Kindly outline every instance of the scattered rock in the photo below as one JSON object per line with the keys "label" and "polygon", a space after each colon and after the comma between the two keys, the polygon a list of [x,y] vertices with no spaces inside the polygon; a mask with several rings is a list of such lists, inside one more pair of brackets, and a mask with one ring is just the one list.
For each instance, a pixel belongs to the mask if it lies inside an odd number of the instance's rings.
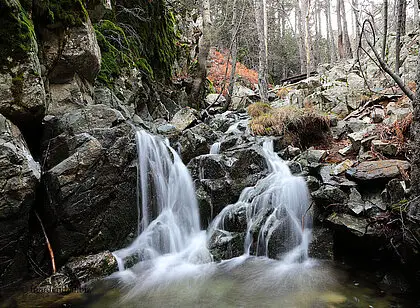
{"label": "scattered rock", "polygon": [[355,162],[348,159],[335,166],[332,172],[333,175],[338,175],[346,171],[353,166],[354,163]]}
{"label": "scattered rock", "polygon": [[388,157],[394,157],[397,155],[398,151],[398,145],[394,143],[382,142],[384,141],[378,140],[373,140],[372,143],[373,148],[375,151],[380,153]]}
{"label": "scattered rock", "polygon": [[365,208],[364,206],[364,202],[361,195],[357,189],[355,188],[351,188],[350,190],[349,199],[347,204],[350,210],[351,210],[357,215],[358,215],[363,212]]}
{"label": "scattered rock", "polygon": [[193,109],[188,107],[184,107],[176,113],[171,121],[171,124],[175,126],[178,130],[182,131],[190,127],[198,121],[198,115],[197,111]]}
{"label": "scattered rock", "polygon": [[345,148],[339,150],[338,153],[343,156],[346,156],[353,152],[353,148],[352,145],[348,145],[350,146],[346,146]]}
{"label": "scattered rock", "polygon": [[326,186],[323,186],[319,189],[311,194],[311,195],[315,202],[319,205],[324,205],[324,206],[337,203],[340,204],[344,204],[347,199],[347,194],[337,187],[328,185],[324,185]]}
{"label": "scattered rock", "polygon": [[400,174],[400,169],[406,171],[410,170],[410,166],[409,162],[400,160],[383,160],[381,161],[367,161],[360,163],[357,167],[347,170],[346,175],[347,175],[356,180],[362,181],[379,180],[389,180],[398,177]]}
{"label": "scattered rock", "polygon": [[365,219],[352,216],[347,214],[339,213],[332,213],[326,220],[336,227],[342,228],[350,232],[359,237],[366,235],[372,234],[372,231],[368,227],[368,223]]}
{"label": "scattered rock", "polygon": [[[222,95],[220,95],[216,93],[217,94],[210,94],[206,97],[205,101],[207,105],[219,106],[223,106],[225,104],[226,100],[226,98]],[[217,99],[217,104],[216,102]]]}
{"label": "scattered rock", "polygon": [[370,116],[374,124],[375,123],[380,123],[384,120],[385,116],[385,112],[382,107],[377,107],[375,106],[371,112],[371,114]]}

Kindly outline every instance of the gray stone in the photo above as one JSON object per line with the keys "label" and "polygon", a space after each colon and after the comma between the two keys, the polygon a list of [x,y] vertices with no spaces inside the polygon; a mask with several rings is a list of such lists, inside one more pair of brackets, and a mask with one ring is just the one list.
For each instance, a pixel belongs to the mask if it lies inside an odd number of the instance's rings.
{"label": "gray stone", "polygon": [[301,154],[301,149],[296,147],[294,147],[290,145],[287,148],[287,152],[290,157],[294,157],[300,154]]}
{"label": "gray stone", "polygon": [[312,192],[318,190],[320,186],[320,181],[319,183],[318,179],[313,176],[307,176],[306,178],[306,182],[309,190]]}
{"label": "gray stone", "polygon": [[191,159],[200,155],[209,154],[211,145],[218,139],[218,137],[209,126],[203,123],[201,123],[193,127],[182,132],[182,134],[179,140],[181,157],[185,163],[188,163]]}
{"label": "gray stone", "polygon": [[362,197],[358,190],[355,188],[351,188],[350,190],[349,199],[347,205],[351,211],[352,210],[356,215],[358,215],[363,212],[365,208],[364,206],[364,202],[362,199]]}
{"label": "gray stone", "polygon": [[88,107],[70,112],[59,118],[50,117],[45,124],[45,133],[43,144],[43,160],[45,164],[45,182],[47,194],[45,207],[47,215],[53,219],[50,223],[55,227],[50,231],[54,236],[55,242],[54,253],[58,259],[66,260],[70,257],[95,253],[108,249],[114,250],[122,247],[125,243],[127,236],[134,230],[137,220],[137,210],[135,205],[136,175],[135,159],[137,155],[133,127],[125,122],[120,112],[103,105],[93,105]]}
{"label": "gray stone", "polygon": [[157,127],[157,131],[158,133],[167,135],[170,134],[174,134],[178,133],[178,131],[174,125],[170,124],[164,124]]}
{"label": "gray stone", "polygon": [[347,199],[347,194],[337,187],[328,185],[324,185],[326,186],[323,186],[319,189],[311,194],[312,198],[314,199],[317,204],[326,206],[327,205],[338,203],[339,204],[344,204]]}
{"label": "gray stone", "polygon": [[35,192],[41,176],[39,163],[35,162],[18,128],[8,120],[0,114],[0,223],[1,227],[0,240],[0,249],[1,253],[0,262],[0,287],[20,283],[28,268],[26,257],[28,246],[28,229],[29,213],[33,206],[35,199]]}
{"label": "gray stone", "polygon": [[352,216],[347,214],[339,213],[332,213],[326,220],[331,223],[334,227],[346,230],[350,232],[359,237],[366,235],[372,234],[372,230],[368,227],[368,223],[365,219]]}
{"label": "gray stone", "polygon": [[371,110],[371,115],[370,115],[373,122],[374,123],[380,123],[384,120],[385,116],[385,112],[382,107],[374,107],[372,111]]}
{"label": "gray stone", "polygon": [[398,145],[394,143],[382,142],[384,141],[378,140],[373,140],[372,143],[373,148],[375,151],[380,153],[388,157],[394,157],[397,155],[398,151]]}
{"label": "gray stone", "polygon": [[349,168],[353,166],[354,162],[354,161],[348,159],[344,161],[335,166],[333,170],[332,169],[332,174],[334,175],[338,175],[344,172],[349,169]]}
{"label": "gray stone", "polygon": [[113,255],[108,250],[94,255],[90,255],[83,257],[78,257],[73,259],[58,270],[58,272],[46,279],[37,286],[37,291],[48,293],[66,293],[71,292],[72,289],[87,286],[85,285],[99,279],[110,275],[118,270],[117,262]]}
{"label": "gray stone", "polygon": [[198,121],[198,117],[197,119],[198,114],[196,110],[188,107],[185,107],[180,110],[176,113],[171,121],[171,124],[175,126],[178,130],[182,131],[186,129],[191,126]]}
{"label": "gray stone", "polygon": [[[206,97],[205,101],[207,105],[220,106],[225,104],[226,100],[226,98],[222,95],[220,95],[216,93],[214,94],[210,94]],[[216,102],[217,99],[217,104]]]}
{"label": "gray stone", "polygon": [[347,135],[352,144],[352,149],[357,152],[358,151],[360,150],[362,143],[363,140],[371,134],[375,127],[374,126],[370,126],[361,131],[355,132]]}
{"label": "gray stone", "polygon": [[253,102],[249,99],[251,98],[255,98],[256,96],[255,92],[252,90],[241,85],[235,85],[232,96],[231,108],[234,110],[239,110],[245,108]]}
{"label": "gray stone", "polygon": [[353,152],[353,148],[352,145],[348,145],[350,146],[346,146],[345,148],[339,150],[338,153],[343,156],[346,156]]}
{"label": "gray stone", "polygon": [[410,165],[407,161],[397,160],[384,160],[380,161],[366,161],[361,163],[354,168],[347,170],[346,174],[352,178],[356,180],[362,181],[379,180],[389,180],[400,176],[400,169],[406,171],[410,170]]}

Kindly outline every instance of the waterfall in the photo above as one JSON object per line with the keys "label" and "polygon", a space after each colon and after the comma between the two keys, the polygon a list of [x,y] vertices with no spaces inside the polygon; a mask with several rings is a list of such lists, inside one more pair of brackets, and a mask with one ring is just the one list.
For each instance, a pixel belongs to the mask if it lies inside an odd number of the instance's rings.
{"label": "waterfall", "polygon": [[303,178],[292,175],[287,165],[273,150],[273,140],[266,140],[263,145],[263,151],[269,168],[270,174],[265,178],[259,181],[255,186],[244,189],[237,203],[227,206],[214,220],[209,229],[209,239],[216,230],[224,230],[224,222],[231,213],[240,208],[246,208],[247,230],[244,245],[244,254],[249,255],[252,251],[254,255],[268,256],[270,241],[274,235],[280,238],[281,242],[272,245],[281,245],[280,249],[285,259],[291,262],[307,259],[308,255],[308,247],[310,239],[312,218],[309,210],[309,192]]}
{"label": "waterfall", "polygon": [[219,154],[220,152],[221,142],[216,142],[213,144],[212,145],[210,149],[210,153],[208,154]]}
{"label": "waterfall", "polygon": [[[311,216],[307,211],[309,203],[309,193],[303,178],[293,176],[284,161],[281,160],[273,150],[273,140],[266,140],[263,145],[263,151],[270,173],[266,178],[260,180],[255,186],[244,189],[237,203],[227,206],[212,222],[206,236],[204,231],[200,231],[198,205],[191,176],[175,150],[170,147],[168,142],[142,131],[136,131],[138,155],[138,208],[139,212],[138,229],[138,236],[129,247],[114,252],[121,270],[147,260],[161,260],[167,256],[171,256],[171,264],[193,260],[197,263],[210,262],[211,258],[207,248],[207,241],[216,230],[222,230],[226,214],[233,209],[245,206],[247,223],[244,245],[244,255],[269,256],[270,245],[281,245],[281,254],[293,262],[308,258],[307,254],[311,228]],[[163,262],[167,267],[168,258],[159,265],[161,269]],[[277,242],[272,244],[271,239],[275,237]]]}
{"label": "waterfall", "polygon": [[113,253],[119,262],[120,271],[124,269],[124,263],[129,257],[134,262],[156,258],[165,254],[178,253],[186,249],[196,235],[200,233],[199,215],[197,202],[191,177],[187,169],[174,149],[169,146],[168,142],[142,131],[136,131],[136,137],[138,156],[138,189],[137,193],[138,201],[137,205],[139,213],[138,230],[138,236],[130,246]]}

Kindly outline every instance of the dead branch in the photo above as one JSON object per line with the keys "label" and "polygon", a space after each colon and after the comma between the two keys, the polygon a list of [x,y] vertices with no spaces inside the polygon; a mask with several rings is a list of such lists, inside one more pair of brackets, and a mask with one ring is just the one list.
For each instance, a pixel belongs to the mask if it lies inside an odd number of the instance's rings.
{"label": "dead branch", "polygon": [[43,224],[42,221],[37,212],[35,212],[35,214],[39,222],[43,232],[46,242],[48,250],[50,255],[52,266],[53,274],[57,273],[56,272],[56,269],[54,255],[52,248],[52,247],[49,240],[47,235]]}
{"label": "dead branch", "polygon": [[[378,62],[374,61],[375,64],[384,71],[395,81],[402,91],[406,94],[409,99],[413,101],[415,97],[415,93],[408,88],[404,83],[400,76],[393,72],[391,69],[381,57],[375,48],[375,38],[373,43],[367,38],[365,38],[366,41],[373,53],[377,61]],[[370,20],[366,19],[363,23],[360,37],[360,41],[365,32],[365,27],[369,26],[371,30],[374,37],[375,37],[375,31],[373,26]],[[369,53],[362,47],[361,43],[359,43],[359,47],[363,51],[372,59]]]}

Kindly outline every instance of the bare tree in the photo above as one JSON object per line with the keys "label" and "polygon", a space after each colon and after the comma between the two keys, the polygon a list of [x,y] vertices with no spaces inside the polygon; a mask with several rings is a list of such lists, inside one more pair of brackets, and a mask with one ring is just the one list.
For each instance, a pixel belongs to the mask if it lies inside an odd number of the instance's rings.
{"label": "bare tree", "polygon": [[386,53],[386,44],[387,40],[388,22],[388,0],[384,0],[383,5],[383,32],[382,51],[382,57],[385,61]]}
{"label": "bare tree", "polygon": [[337,14],[337,18],[338,38],[338,44],[337,42],[339,58],[341,59],[345,58],[345,54],[343,38],[342,15],[341,17],[341,0],[337,0],[337,9],[336,7]]}
{"label": "bare tree", "polygon": [[347,58],[351,58],[352,56],[352,51],[351,44],[349,36],[347,20],[345,9],[344,0],[338,0],[341,2],[340,6],[341,10],[343,25],[344,46],[345,56]]}
{"label": "bare tree", "polygon": [[360,31],[359,11],[359,5],[358,0],[352,0],[352,7],[354,15],[354,21],[355,39],[355,45],[354,43],[355,49],[357,49],[357,45],[359,41]]}
{"label": "bare tree", "polygon": [[299,55],[301,72],[302,74],[306,72],[306,67],[305,46],[304,24],[302,14],[303,16],[304,12],[302,12],[302,6],[305,4],[301,3],[307,1],[305,0],[298,0],[300,1],[296,1],[296,8],[295,6],[296,14],[295,13],[296,21],[296,28],[298,31],[298,37]]}
{"label": "bare tree", "polygon": [[330,61],[333,62],[337,61],[337,51],[334,38],[334,33],[332,27],[331,17],[330,0],[326,0],[325,3],[325,12],[327,23],[327,28],[328,26],[327,33],[327,38],[328,46],[330,57]]}
{"label": "bare tree", "polygon": [[233,0],[232,14],[231,31],[231,42],[232,46],[231,51],[232,64],[231,68],[231,72],[229,80],[228,94],[226,100],[226,105],[228,106],[231,104],[232,96],[236,79],[236,73],[237,51],[237,33],[236,28],[238,27],[237,24],[237,0]]}
{"label": "bare tree", "polygon": [[255,16],[259,41],[259,61],[258,82],[260,97],[263,102],[267,102],[268,100],[267,72],[268,67],[267,66],[267,40],[265,36],[265,24],[266,20],[264,16],[264,7],[265,0],[254,0],[254,4]]}
{"label": "bare tree", "polygon": [[311,53],[310,32],[310,10],[311,2],[310,0],[302,1],[302,3],[305,3],[305,5],[303,8],[303,12],[305,13],[305,43],[306,63],[306,72],[308,79],[310,76],[312,62],[311,64]]}
{"label": "bare tree", "polygon": [[399,76],[400,62],[401,39],[401,38],[405,33],[405,20],[406,0],[399,0],[398,3],[398,17],[396,33],[395,52],[395,73]]}
{"label": "bare tree", "polygon": [[198,60],[198,71],[195,78],[193,82],[192,89],[190,97],[190,101],[191,105],[200,108],[202,105],[207,74],[207,60],[210,48],[210,39],[209,41],[210,33],[211,20],[210,13],[210,5],[209,0],[202,0],[202,4],[201,9],[203,20],[203,28],[202,35],[200,39],[199,47]]}

